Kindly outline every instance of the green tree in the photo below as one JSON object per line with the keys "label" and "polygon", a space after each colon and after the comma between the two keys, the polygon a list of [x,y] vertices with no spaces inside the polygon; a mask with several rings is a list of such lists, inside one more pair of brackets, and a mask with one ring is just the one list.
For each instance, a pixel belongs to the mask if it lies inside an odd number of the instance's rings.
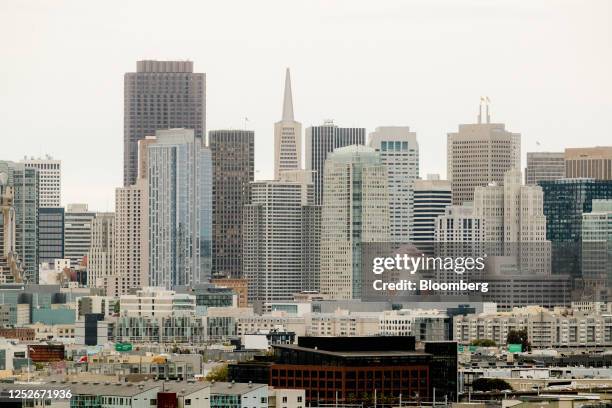
{"label": "green tree", "polygon": [[472,346],[485,347],[492,347],[496,346],[496,342],[490,339],[475,339],[477,340],[473,340],[471,343]]}
{"label": "green tree", "polygon": [[472,384],[473,391],[484,391],[482,392],[494,391],[511,390],[512,388],[510,384],[506,381],[502,379],[496,378],[479,378],[474,380]]}
{"label": "green tree", "polygon": [[205,379],[210,382],[213,381],[219,382],[223,382],[228,381],[228,366],[226,365],[220,365],[215,367],[206,375]]}
{"label": "green tree", "polygon": [[521,344],[523,352],[530,351],[531,347],[530,343],[528,339],[528,334],[526,329],[519,330],[509,330],[507,338],[507,344]]}

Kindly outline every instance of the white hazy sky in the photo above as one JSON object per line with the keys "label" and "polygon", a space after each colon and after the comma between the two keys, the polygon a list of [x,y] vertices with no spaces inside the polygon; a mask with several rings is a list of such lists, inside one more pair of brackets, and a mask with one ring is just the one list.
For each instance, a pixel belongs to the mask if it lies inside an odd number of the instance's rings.
{"label": "white hazy sky", "polygon": [[421,150],[421,175],[433,172],[445,173],[446,133],[475,120],[480,94],[491,97],[493,121],[505,122],[509,130],[522,133],[523,151],[560,150],[566,146],[611,145],[612,137],[612,1],[460,0],[386,1],[335,0],[273,1],[50,1],[6,0],[0,1],[0,159],[20,160],[24,155],[41,156],[48,153],[63,161],[63,203],[87,202],[93,210],[113,210],[114,188],[122,184],[123,132],[123,72],[134,70],[138,59],[187,59],[195,61],[196,71],[207,73],[207,129],[244,128],[244,116],[250,119],[248,127],[255,130],[257,178],[270,178],[273,170],[273,123],[280,119],[285,66],[292,69],[295,116],[306,127],[330,118],[341,126],[359,126],[371,131],[379,125],[409,125],[417,134]]}

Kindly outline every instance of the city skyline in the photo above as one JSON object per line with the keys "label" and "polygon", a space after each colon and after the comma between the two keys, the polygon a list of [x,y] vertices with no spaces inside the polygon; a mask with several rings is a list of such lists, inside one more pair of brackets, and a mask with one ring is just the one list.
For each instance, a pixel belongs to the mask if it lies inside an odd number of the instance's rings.
{"label": "city skyline", "polygon": [[[515,5],[506,1],[489,8],[484,2],[469,2],[458,11],[451,2],[440,1],[433,4],[384,2],[375,7],[356,1],[349,10],[340,4],[286,5],[283,11],[297,13],[304,19],[279,37],[276,31],[259,30],[247,41],[225,30],[222,38],[208,34],[220,29],[213,18],[226,12],[224,4],[205,12],[208,24],[181,24],[181,30],[155,30],[127,18],[138,10],[130,4],[121,16],[110,15],[113,5],[96,11],[109,21],[93,30],[86,25],[92,11],[67,2],[50,8],[8,2],[2,4],[2,33],[24,39],[6,44],[7,58],[1,83],[4,90],[0,110],[7,113],[4,123],[10,141],[2,158],[15,161],[49,154],[62,161],[63,204],[86,202],[92,211],[113,211],[114,189],[122,184],[122,144],[123,73],[133,71],[137,59],[190,59],[196,71],[207,74],[206,130],[246,127],[255,131],[255,179],[273,179],[274,128],[283,94],[284,69],[291,68],[295,118],[305,129],[331,117],[341,126],[365,128],[369,133],[379,126],[406,125],[416,132],[421,151],[421,178],[430,173],[445,175],[444,164],[436,158],[446,150],[445,136],[460,124],[476,122],[478,100],[483,94],[491,97],[492,119],[523,135],[522,164],[528,150],[560,151],[563,147],[604,146],[612,128],[612,118],[604,114],[612,106],[610,68],[610,3],[591,2],[589,8],[572,1],[551,9],[543,2]],[[260,20],[249,20],[251,4],[245,4],[239,19],[246,30],[266,24],[266,5],[258,5]],[[158,27],[168,16],[151,3],[151,27]],[[313,58],[335,57],[335,64],[312,65]],[[338,35],[335,22],[345,25],[344,35]],[[454,23],[452,15],[460,10],[464,18]],[[367,15],[370,29],[361,31],[362,23]],[[28,25],[17,26],[16,21],[31,21],[36,30]],[[521,21],[521,31],[506,30]],[[248,69],[238,61],[253,58]],[[409,50],[407,57],[398,57],[397,50]],[[98,142],[95,156],[90,151],[92,143]],[[39,75],[39,65],[45,65],[44,75]],[[451,61],[464,61],[462,68]]]}

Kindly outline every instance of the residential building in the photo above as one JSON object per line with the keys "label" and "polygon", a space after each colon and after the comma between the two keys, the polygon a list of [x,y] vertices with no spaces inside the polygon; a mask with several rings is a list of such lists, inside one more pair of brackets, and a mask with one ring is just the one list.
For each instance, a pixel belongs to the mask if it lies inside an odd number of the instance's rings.
{"label": "residential building", "polygon": [[163,317],[191,315],[195,313],[196,303],[196,297],[193,295],[152,287],[147,287],[137,291],[135,295],[122,295],[120,298],[120,314],[124,317],[135,317],[139,316],[157,318]]}
{"label": "residential building", "polygon": [[88,253],[88,283],[89,287],[104,286],[96,284],[114,273],[114,231],[115,213],[96,213],[92,221],[90,247]]}
{"label": "residential building", "polygon": [[362,283],[361,246],[369,242],[390,242],[389,221],[389,199],[386,167],[382,163],[379,155],[374,149],[365,146],[353,145],[337,149],[329,155],[325,164],[324,193],[321,215],[321,231],[320,292],[336,299],[361,298]]}
{"label": "residential building", "polygon": [[235,279],[241,278],[243,273],[242,266],[242,237],[243,207],[249,203],[249,183],[254,180],[254,132],[246,130],[216,130],[209,132],[209,146],[212,157],[213,187],[213,209],[212,230],[213,259],[212,272],[213,276],[224,276]]}
{"label": "residential building", "polygon": [[410,228],[413,223],[414,185],[415,180],[419,178],[419,149],[415,132],[411,132],[409,126],[386,126],[377,128],[374,132],[370,133],[368,145],[376,150],[380,155],[382,164],[387,166],[389,203],[390,229],[391,240],[395,242],[408,242],[410,238]]}
{"label": "residential building", "polygon": [[56,259],[64,259],[64,208],[60,207],[41,207],[38,211],[39,224],[38,229],[38,239],[39,263],[48,263],[53,264]]}
{"label": "residential building", "polygon": [[248,279],[249,300],[260,304],[276,300],[290,300],[293,294],[302,290],[303,265],[303,219],[305,207],[312,203],[312,182],[280,180],[256,181],[251,183],[251,202],[244,207],[243,236],[243,262],[244,278]]}
{"label": "residential building", "polygon": [[288,170],[297,170],[302,169],[302,138],[301,131],[302,133],[301,123],[295,121],[294,116],[290,72],[288,67],[286,71],[283,104],[282,116],[280,121],[275,123],[274,138],[275,142],[274,179],[279,180],[281,172]]}
{"label": "residential building", "polygon": [[475,187],[480,186],[486,186],[492,183],[503,184],[504,175],[508,170],[521,168],[520,163],[520,134],[507,131],[503,123],[490,123],[489,106],[487,102],[486,107],[486,122],[482,122],[482,102],[478,118],[478,124],[460,124],[458,132],[449,133],[447,137],[447,175],[452,187],[454,205],[460,205],[465,202],[472,201]]}
{"label": "residential building", "polygon": [[162,61],[144,60],[137,62],[136,72],[127,72],[124,77],[124,187],[135,184],[138,173],[138,141],[153,134],[160,129],[182,128],[193,129],[195,137],[205,139],[205,94],[206,86],[204,73],[193,73],[193,61]]}
{"label": "residential building", "polygon": [[537,185],[541,181],[550,181],[565,178],[565,161],[563,152],[527,152],[527,164],[525,170],[525,185]]}
{"label": "residential building", "polygon": [[328,155],[336,149],[342,147],[353,145],[365,145],[365,128],[342,128],[337,126],[330,120],[319,126],[313,126],[306,128],[305,134],[306,144],[305,142],[306,169],[313,172],[314,190],[314,204],[319,205],[323,204],[324,166]]}
{"label": "residential building", "polygon": [[191,129],[171,129],[156,131],[156,142],[148,146],[149,220],[149,261],[150,285],[170,288],[176,285],[186,285],[206,282],[211,277],[212,233],[212,170],[210,150],[202,145],[202,141]]}
{"label": "residential building", "polygon": [[565,162],[566,166],[565,177],[570,178],[591,178],[597,180],[612,180],[612,146],[596,146],[598,147],[578,148],[565,148]]}
{"label": "residential building", "polygon": [[92,226],[96,213],[88,211],[88,204],[68,204],[64,218],[64,257],[70,259],[72,267],[80,265],[83,259],[87,254],[91,245],[91,240]]}
{"label": "residential building", "polygon": [[149,220],[148,183],[147,178],[138,178],[134,185],[128,187],[116,188],[115,195],[114,266],[113,276],[98,284],[106,288],[106,293],[111,296],[119,296],[128,293],[130,289],[149,285],[149,235],[148,224]]}
{"label": "residential building", "polygon": [[440,180],[438,175],[428,175],[427,179],[423,180],[415,180],[414,185],[413,218],[413,224],[411,228],[411,242],[423,252],[429,254],[433,254],[434,250],[435,230],[437,217],[445,214],[446,208],[452,204],[452,196],[451,183],[446,180]]}
{"label": "residential building", "polygon": [[249,381],[244,383],[228,382],[214,382],[210,388],[210,408],[224,408],[228,407],[237,408],[269,408],[268,399],[268,385],[255,383]]}
{"label": "residential building", "polygon": [[237,307],[247,307],[248,303],[248,282],[245,278],[240,279],[224,278],[213,278],[210,283],[218,287],[223,287],[232,289],[232,291],[236,293],[237,297]]}
{"label": "residential building", "polygon": [[29,158],[25,157],[21,162],[27,168],[34,168],[38,170],[39,178],[39,208],[54,208],[61,207],[61,161],[54,159],[48,155],[44,158]]}

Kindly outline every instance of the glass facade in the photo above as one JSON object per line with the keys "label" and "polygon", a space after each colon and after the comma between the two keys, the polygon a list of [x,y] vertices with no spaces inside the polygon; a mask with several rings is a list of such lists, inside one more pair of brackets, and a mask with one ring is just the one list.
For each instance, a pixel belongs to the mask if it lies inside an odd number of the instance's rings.
{"label": "glass facade", "polygon": [[39,208],[38,213],[39,218],[38,235],[39,262],[53,263],[55,259],[64,259],[64,208],[58,207],[56,208]]}

